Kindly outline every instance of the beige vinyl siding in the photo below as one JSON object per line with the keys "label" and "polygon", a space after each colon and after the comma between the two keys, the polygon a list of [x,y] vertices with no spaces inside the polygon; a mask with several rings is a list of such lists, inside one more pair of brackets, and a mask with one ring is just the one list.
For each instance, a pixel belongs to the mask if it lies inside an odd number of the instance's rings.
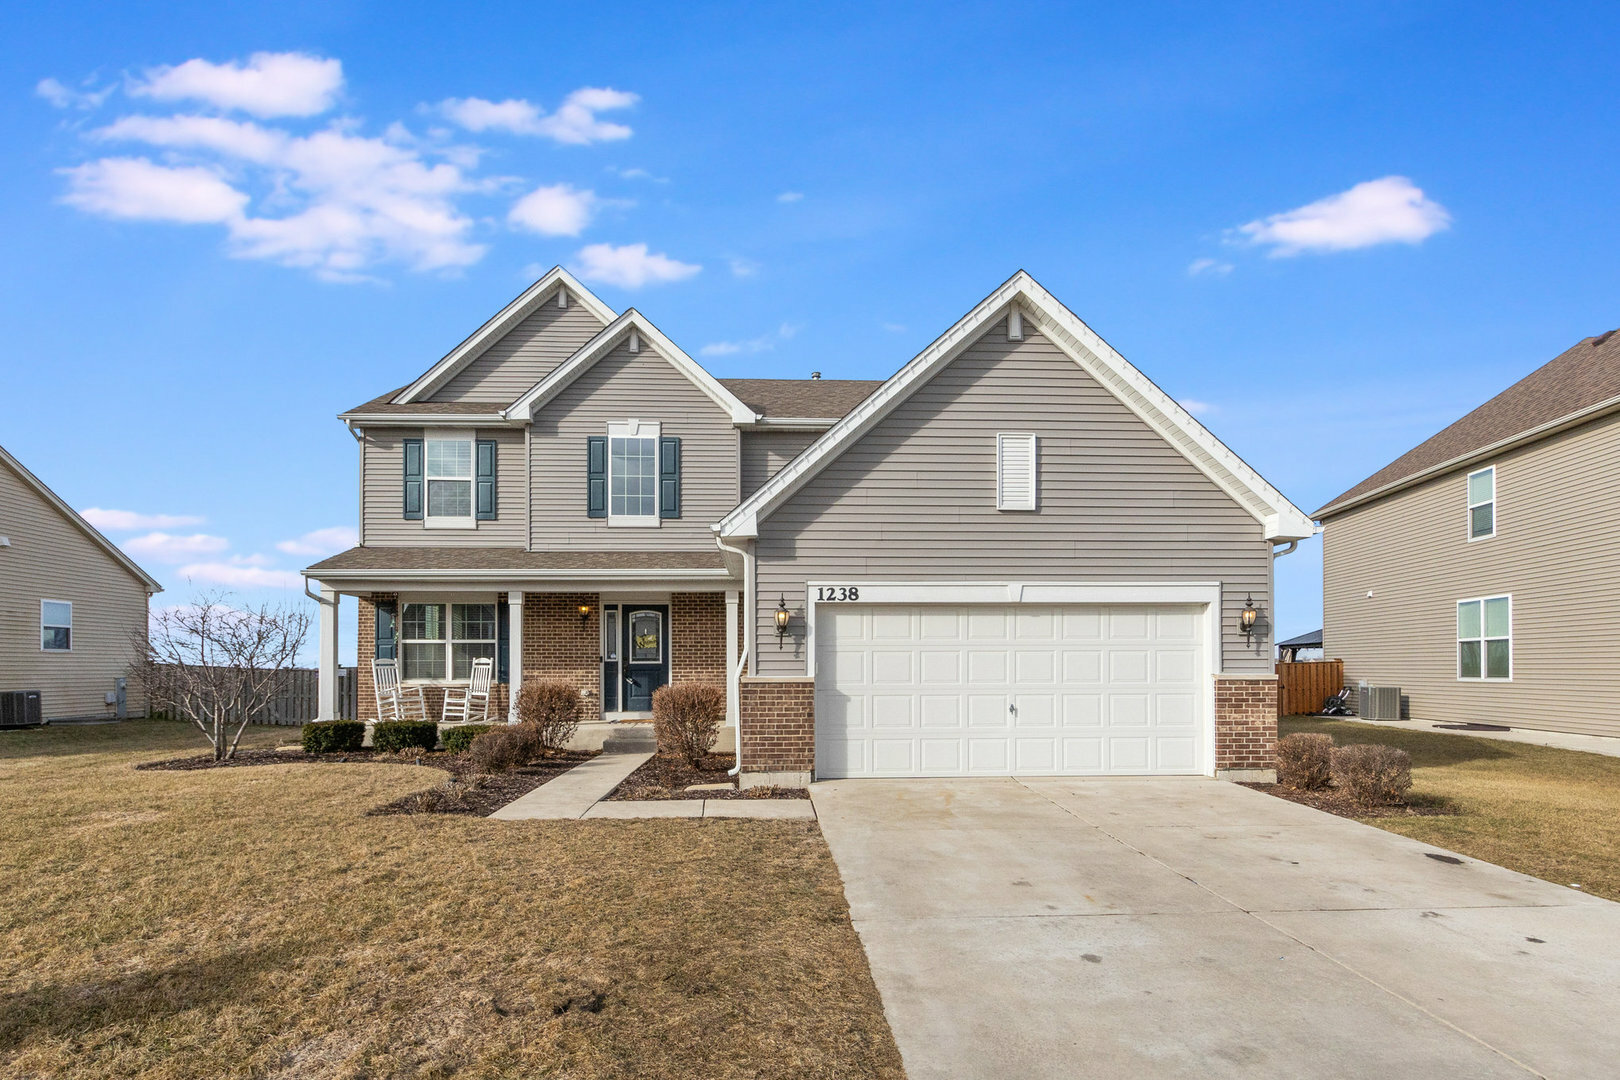
{"label": "beige vinyl siding", "polygon": [[[106,717],[105,694],[113,690],[134,656],[130,636],[145,627],[148,607],[145,585],[6,464],[0,461],[0,533],[10,538],[10,547],[0,548],[0,691],[40,690],[45,719]],[[73,604],[72,651],[48,652],[41,650],[40,600],[68,601]],[[146,700],[137,682],[129,681],[127,703],[130,716],[145,716]]]}
{"label": "beige vinyl siding", "polygon": [[[1003,319],[835,460],[759,526],[756,671],[770,676],[805,673],[803,626],[806,582],[895,581],[1221,582],[1223,586],[1222,639],[1226,672],[1268,672],[1271,666],[1270,598],[1271,552],[1260,523],[1025,321],[1025,341],[1008,343]],[[996,439],[998,432],[1033,432],[1039,437],[1039,507],[1031,513],[996,510]],[[1250,593],[1263,614],[1260,631],[1248,643],[1236,632],[1237,616]],[[772,619],[780,596],[786,596],[796,631],[779,649]]]}
{"label": "beige vinyl siding", "polygon": [[522,428],[475,429],[476,438],[497,441],[497,520],[477,522],[476,529],[426,529],[423,521],[403,519],[403,439],[426,437],[422,428],[365,427],[362,443],[362,519],[363,541],[366,546],[433,546],[524,547],[526,543],[526,450]]}
{"label": "beige vinyl siding", "polygon": [[741,436],[741,497],[745,499],[756,491],[784,465],[795,457],[819,437],[823,433],[816,431],[763,431],[745,431]]}
{"label": "beige vinyl siding", "polygon": [[[623,343],[594,364],[539,411],[532,422],[533,549],[546,550],[580,547],[595,550],[717,550],[710,526],[738,504],[738,433],[725,412],[644,341],[640,353],[631,354]],[[657,528],[610,527],[606,520],[586,517],[586,437],[607,434],[607,424],[632,418],[661,423],[661,435],[682,438],[682,518],[662,520]]]}
{"label": "beige vinyl siding", "polygon": [[567,308],[557,308],[554,295],[425,399],[432,401],[490,401],[510,405],[600,331],[604,325],[587,307],[572,298]]}
{"label": "beige vinyl siding", "polygon": [[[1620,736],[1620,619],[1620,417],[1612,416],[1338,515],[1324,522],[1324,641],[1326,656],[1344,659],[1346,681],[1400,686],[1415,719],[1489,722],[1518,727]],[[1466,598],[1512,594],[1512,682],[1459,681],[1456,676],[1456,602]],[[1496,535],[1469,542],[1466,474],[1496,464]]]}

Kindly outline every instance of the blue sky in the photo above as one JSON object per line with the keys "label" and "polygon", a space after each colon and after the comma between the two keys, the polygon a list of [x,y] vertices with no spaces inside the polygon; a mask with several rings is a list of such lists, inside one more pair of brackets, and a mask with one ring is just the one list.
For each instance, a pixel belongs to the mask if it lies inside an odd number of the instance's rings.
{"label": "blue sky", "polygon": [[[251,600],[292,601],[287,583],[355,521],[355,449],[334,414],[413,378],[553,263],[576,267],[615,308],[636,305],[720,376],[885,377],[1015,270],[1024,267],[1308,511],[1582,337],[1620,325],[1615,67],[1620,11],[1595,5],[1335,4],[1331,17],[1293,5],[560,5],[296,3],[116,10],[102,4],[7,5],[0,140],[10,166],[0,177],[0,308],[11,349],[0,365],[0,441],[75,506],[125,512],[99,518],[168,588],[160,603],[224,583]],[[1314,540],[1278,563],[1278,637],[1320,626],[1320,552]]]}

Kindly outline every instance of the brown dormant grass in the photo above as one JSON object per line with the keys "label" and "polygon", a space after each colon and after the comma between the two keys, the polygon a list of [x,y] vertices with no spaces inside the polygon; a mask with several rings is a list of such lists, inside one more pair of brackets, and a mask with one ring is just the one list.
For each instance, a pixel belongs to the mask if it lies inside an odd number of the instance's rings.
{"label": "brown dormant grass", "polygon": [[1281,721],[1280,732],[1327,732],[1342,746],[1357,743],[1383,744],[1407,751],[1412,756],[1412,801],[1444,800],[1457,811],[1456,815],[1369,818],[1369,824],[1564,885],[1580,884],[1585,891],[1620,901],[1620,758],[1444,732],[1412,731],[1353,721],[1292,718]]}
{"label": "brown dormant grass", "polygon": [[[365,817],[365,810],[441,781],[438,771],[407,766],[288,765],[199,772],[136,772],[131,765],[199,751],[197,734],[176,723],[139,722],[0,734],[0,1077],[452,1077],[901,1077],[901,1067],[828,850],[813,823],[732,821],[509,823],[445,816]],[[252,729],[243,745],[292,741],[289,729]]]}

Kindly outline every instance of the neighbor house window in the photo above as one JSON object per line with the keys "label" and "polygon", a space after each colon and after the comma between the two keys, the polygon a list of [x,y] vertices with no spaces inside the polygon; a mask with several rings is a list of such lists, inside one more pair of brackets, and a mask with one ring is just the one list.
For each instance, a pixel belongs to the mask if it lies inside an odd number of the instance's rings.
{"label": "neighbor house window", "polygon": [[1512,608],[1510,595],[1460,601],[1457,606],[1458,678],[1465,680],[1509,680],[1512,675]]}
{"label": "neighbor house window", "polygon": [[470,434],[458,434],[453,436],[429,437],[425,440],[426,526],[475,527],[473,494],[474,474],[474,440]]}
{"label": "neighbor house window", "polygon": [[41,649],[45,651],[72,651],[72,602],[41,600],[40,614],[41,634]]}
{"label": "neighbor house window", "polygon": [[659,446],[660,424],[631,421],[609,425],[608,448],[608,520],[610,525],[658,526],[659,522]]}
{"label": "neighbor house window", "polygon": [[1468,474],[1467,481],[1469,528],[1469,540],[1493,537],[1495,535],[1495,474],[1493,466]]}
{"label": "neighbor house window", "polygon": [[464,680],[470,678],[472,662],[478,658],[495,659],[497,646],[497,616],[495,603],[407,603],[401,605],[400,632],[402,678],[409,680]]}
{"label": "neighbor house window", "polygon": [[1036,436],[1032,434],[997,434],[997,510],[1035,510],[1037,506],[1038,457]]}

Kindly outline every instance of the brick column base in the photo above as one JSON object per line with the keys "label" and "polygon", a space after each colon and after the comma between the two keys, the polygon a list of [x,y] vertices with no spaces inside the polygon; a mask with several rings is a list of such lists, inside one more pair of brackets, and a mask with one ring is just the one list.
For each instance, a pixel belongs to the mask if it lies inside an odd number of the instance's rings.
{"label": "brick column base", "polygon": [[762,786],[801,787],[809,785],[814,769],[814,722],[815,680],[808,677],[745,677],[741,679],[739,703],[739,730],[742,770],[739,779],[743,787]]}
{"label": "brick column base", "polygon": [[1215,676],[1215,760],[1217,777],[1237,781],[1275,783],[1278,701],[1278,681],[1274,675],[1223,675]]}

